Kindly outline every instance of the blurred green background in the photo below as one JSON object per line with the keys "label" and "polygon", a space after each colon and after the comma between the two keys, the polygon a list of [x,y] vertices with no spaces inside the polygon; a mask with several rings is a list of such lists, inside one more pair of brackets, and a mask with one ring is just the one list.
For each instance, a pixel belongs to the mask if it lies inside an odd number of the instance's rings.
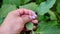
{"label": "blurred green background", "polygon": [[[9,13],[10,11],[12,11],[12,10],[16,10],[17,8],[25,8],[26,9],[32,10],[35,11],[38,16],[37,20],[38,19],[39,22],[35,31],[31,31],[32,32],[26,33],[26,32],[24,32],[20,34],[24,34],[25,33],[25,34],[60,34],[60,0],[0,0],[0,24],[2,24],[3,21],[3,22],[7,14]],[[31,24],[29,24],[29,26],[27,26],[27,28],[32,29],[32,26],[30,26]],[[30,26],[30,27],[29,26]]]}

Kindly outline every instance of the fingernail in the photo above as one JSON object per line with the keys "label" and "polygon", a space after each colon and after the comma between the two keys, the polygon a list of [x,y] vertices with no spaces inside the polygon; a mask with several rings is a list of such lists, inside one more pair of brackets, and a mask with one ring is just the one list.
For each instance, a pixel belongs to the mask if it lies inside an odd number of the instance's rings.
{"label": "fingernail", "polygon": [[30,16],[30,19],[35,19],[35,16]]}
{"label": "fingernail", "polygon": [[30,16],[30,19],[35,19],[37,15],[36,15],[34,11],[30,11],[32,12],[29,12]]}

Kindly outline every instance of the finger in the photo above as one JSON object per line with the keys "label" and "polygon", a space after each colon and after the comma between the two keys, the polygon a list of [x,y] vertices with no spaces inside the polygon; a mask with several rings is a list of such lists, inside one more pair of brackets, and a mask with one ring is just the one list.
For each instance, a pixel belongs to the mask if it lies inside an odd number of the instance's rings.
{"label": "finger", "polygon": [[31,10],[21,8],[16,10],[15,10],[11,12],[10,13],[14,15],[24,15],[22,14],[26,15],[25,14],[33,16],[38,16],[35,14],[36,13]]}
{"label": "finger", "polygon": [[37,24],[38,24],[38,20],[32,20],[32,23]]}
{"label": "finger", "polygon": [[36,15],[34,11],[22,8],[18,9],[21,10],[23,10],[24,14],[28,15],[32,15],[30,14],[35,15]]}
{"label": "finger", "polygon": [[23,22],[26,23],[32,20],[34,18],[32,18],[28,15],[22,15],[21,17]]}
{"label": "finger", "polygon": [[33,30],[36,30],[36,26],[33,26]]}
{"label": "finger", "polygon": [[20,10],[23,10],[23,14],[26,15],[30,15],[34,18],[37,18],[37,16],[34,11],[26,9],[21,8]]}

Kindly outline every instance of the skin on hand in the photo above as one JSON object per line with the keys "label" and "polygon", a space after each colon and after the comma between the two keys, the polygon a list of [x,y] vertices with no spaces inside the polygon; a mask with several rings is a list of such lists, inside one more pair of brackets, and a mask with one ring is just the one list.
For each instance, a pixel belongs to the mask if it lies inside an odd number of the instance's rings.
{"label": "skin on hand", "polygon": [[36,24],[38,21],[34,19],[38,16],[31,10],[29,10],[21,8],[13,11],[12,11],[9,13],[8,14],[4,21],[0,27],[0,34],[18,34],[23,30],[24,26],[26,23],[31,21],[32,22]]}

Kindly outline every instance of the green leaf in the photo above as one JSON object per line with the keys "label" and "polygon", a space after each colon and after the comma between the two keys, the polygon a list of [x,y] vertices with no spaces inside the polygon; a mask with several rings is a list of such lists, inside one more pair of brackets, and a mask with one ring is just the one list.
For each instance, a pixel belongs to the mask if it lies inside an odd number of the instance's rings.
{"label": "green leaf", "polygon": [[1,11],[1,17],[5,17],[9,12],[16,9],[16,6],[15,5],[5,4],[3,6],[2,4]]}
{"label": "green leaf", "polygon": [[40,13],[37,14],[42,15],[43,15],[48,12],[49,9],[48,8],[46,4],[46,2],[42,2],[39,6],[38,8],[38,12]]}
{"label": "green leaf", "polygon": [[60,29],[56,27],[48,26],[44,28],[45,29],[40,30],[40,34],[60,34]]}
{"label": "green leaf", "polygon": [[30,22],[26,24],[26,28],[29,30],[32,30],[33,28],[33,23]]}
{"label": "green leaf", "polygon": [[46,3],[48,8],[52,8],[56,1],[57,0],[47,0],[47,2]]}
{"label": "green leaf", "polygon": [[50,8],[52,8],[55,3],[56,0],[48,0],[44,2],[43,2],[39,5],[38,10],[39,14],[38,12],[39,15],[43,15],[48,12]]}
{"label": "green leaf", "polygon": [[20,0],[3,0],[3,4],[11,4],[19,6],[20,4]]}
{"label": "green leaf", "polygon": [[58,3],[57,6],[57,12],[60,13],[60,3]]}
{"label": "green leaf", "polygon": [[35,11],[37,12],[37,7],[39,7],[35,4],[37,3],[31,3],[21,6],[18,7],[23,8]]}
{"label": "green leaf", "polygon": [[36,34],[40,34],[40,30],[41,31],[46,28],[47,28],[48,25],[48,27],[52,26],[52,27],[57,25],[58,24],[57,21],[51,21],[47,22],[43,21],[40,21],[37,26],[37,30],[35,32]]}
{"label": "green leaf", "polygon": [[54,12],[50,11],[48,11],[49,15],[50,15],[50,19],[53,20],[57,20],[57,18]]}

